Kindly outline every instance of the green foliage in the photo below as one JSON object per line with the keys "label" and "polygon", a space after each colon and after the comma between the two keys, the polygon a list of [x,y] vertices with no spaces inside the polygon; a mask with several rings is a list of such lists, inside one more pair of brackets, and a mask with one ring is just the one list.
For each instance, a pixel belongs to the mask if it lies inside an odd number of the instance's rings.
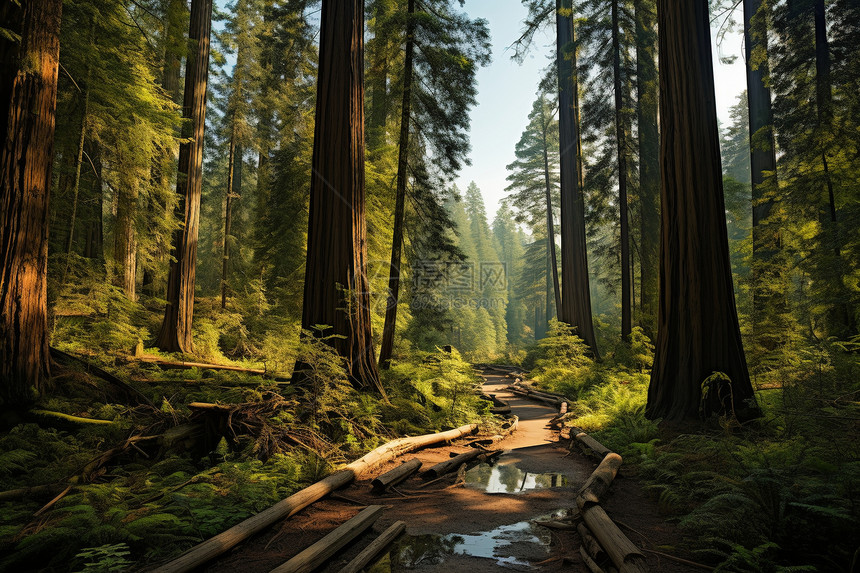
{"label": "green foliage", "polygon": [[127,543],[118,543],[116,544],[109,544],[85,549],[79,552],[75,557],[76,560],[85,560],[83,567],[79,573],[107,573],[123,571],[135,564],[126,558],[131,552]]}
{"label": "green foliage", "polygon": [[449,353],[437,349],[435,353],[416,353],[412,362],[396,361],[385,375],[384,384],[391,397],[391,405],[383,407],[383,421],[387,424],[394,424],[393,428],[399,432],[412,434],[425,433],[428,426],[438,430],[444,427],[454,427],[479,420],[480,415],[485,415],[489,407],[488,403],[479,399],[476,393],[482,381],[474,372],[470,364],[464,361],[456,348]]}

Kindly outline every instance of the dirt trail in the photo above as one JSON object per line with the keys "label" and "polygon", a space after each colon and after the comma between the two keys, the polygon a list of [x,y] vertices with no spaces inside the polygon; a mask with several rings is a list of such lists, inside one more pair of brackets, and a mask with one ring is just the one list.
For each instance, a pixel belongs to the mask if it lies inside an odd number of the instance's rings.
{"label": "dirt trail", "polygon": [[[404,571],[477,573],[503,570],[526,571],[588,571],[578,555],[579,539],[575,532],[550,530],[535,524],[531,520],[549,518],[575,506],[574,497],[577,490],[597,465],[574,450],[572,456],[545,425],[557,410],[512,395],[503,389],[510,381],[501,376],[486,374],[484,390],[508,402],[520,420],[518,430],[496,446],[506,450],[494,466],[480,465],[468,471],[466,485],[452,487],[453,478],[420,489],[423,481],[414,476],[396,488],[402,493],[371,494],[368,478],[338,492],[342,496],[321,500],[210,565],[207,571],[268,572],[357,513],[364,505],[383,504],[387,508],[372,530],[336,556],[323,571],[336,572],[393,521],[402,520],[407,523],[406,533],[370,572],[381,573]],[[673,551],[680,538],[675,528],[664,522],[655,504],[647,499],[635,481],[625,477],[621,471],[603,505],[612,518],[628,527],[626,533],[638,546]],[[416,457],[424,463],[423,469],[449,458],[449,453],[469,451],[465,446],[445,446],[408,454],[405,459]],[[698,570],[649,554],[648,559],[654,572],[678,573]],[[397,460],[373,473],[377,475],[399,464],[403,460]]]}

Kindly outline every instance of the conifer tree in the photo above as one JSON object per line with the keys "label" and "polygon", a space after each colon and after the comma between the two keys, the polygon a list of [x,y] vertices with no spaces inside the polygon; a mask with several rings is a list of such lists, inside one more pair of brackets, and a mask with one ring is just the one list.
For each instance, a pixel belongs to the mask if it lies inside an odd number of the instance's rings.
{"label": "conifer tree", "polygon": [[651,339],[655,336],[658,286],[657,275],[659,250],[660,186],[659,160],[658,101],[658,85],[656,53],[656,0],[634,0],[636,51],[636,121],[638,129],[638,182],[640,231],[639,236],[640,284],[639,323]]}
{"label": "conifer tree", "polygon": [[[451,0],[407,0],[403,14],[390,13],[390,17],[404,23],[404,66],[402,76],[397,172],[393,232],[385,319],[379,363],[383,368],[388,366],[393,349],[399,297],[407,186],[411,176],[413,187],[441,188],[455,176],[463,163],[467,162],[469,110],[475,103],[477,67],[489,63],[489,34],[484,20],[472,20],[450,8]],[[372,101],[375,110],[382,95],[382,88],[377,80]],[[395,30],[395,22],[376,21],[379,30]],[[425,155],[432,152],[433,158],[430,163],[416,158],[416,150]],[[376,18],[382,18],[385,13],[380,7]],[[416,159],[422,162],[421,168],[416,169]],[[422,194],[413,192],[413,200]]]}
{"label": "conifer tree", "polygon": [[[658,0],[660,71],[660,89],[662,204],[660,299],[658,331],[646,413],[652,419],[679,420],[719,414],[734,415],[742,419],[756,415],[756,409],[739,330],[729,259],[717,127],[708,7],[708,1],[682,2]],[[722,373],[725,377],[711,376],[714,372]]]}
{"label": "conifer tree", "polygon": [[179,172],[177,183],[177,192],[179,199],[177,214],[184,224],[173,236],[173,256],[168,277],[167,304],[164,317],[156,344],[163,351],[189,353],[193,351],[192,330],[200,205],[202,185],[202,167],[210,42],[212,0],[192,0],[189,34],[189,53],[186,68],[183,102],[183,117],[189,120],[182,132],[188,140],[180,145]]}
{"label": "conifer tree", "polygon": [[512,204],[521,212],[522,219],[527,221],[533,230],[544,227],[543,235],[546,241],[547,279],[546,289],[547,297],[545,308],[547,324],[554,304],[556,309],[561,308],[561,295],[559,284],[555,243],[555,231],[554,227],[555,213],[558,203],[558,124],[554,117],[556,108],[541,93],[529,115],[529,123],[516,146],[516,160],[506,168],[512,173],[507,178],[510,183],[506,189],[511,195]]}
{"label": "conifer tree", "polygon": [[[378,377],[371,330],[367,264],[367,243],[365,213],[364,140],[364,91],[363,70],[364,48],[364,5],[362,0],[322,0],[320,47],[308,231],[308,240],[302,321],[302,328],[307,332],[334,336],[326,339],[348,363],[348,373],[353,384],[385,394]],[[299,362],[294,370],[299,376],[305,366]],[[318,329],[324,326],[331,328],[321,333]]]}
{"label": "conifer tree", "polygon": [[41,2],[5,3],[0,9],[0,116],[5,143],[0,154],[0,295],[0,406],[16,408],[27,405],[34,400],[33,389],[42,390],[50,372],[47,324],[48,202],[55,124],[62,4],[61,0],[46,0]]}

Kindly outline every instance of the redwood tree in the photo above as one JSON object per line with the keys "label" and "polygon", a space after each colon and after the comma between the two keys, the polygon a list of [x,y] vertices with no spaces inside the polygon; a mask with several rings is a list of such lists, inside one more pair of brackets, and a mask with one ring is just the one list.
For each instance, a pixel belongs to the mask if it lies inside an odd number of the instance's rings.
{"label": "redwood tree", "polygon": [[[322,0],[320,44],[309,213],[306,268],[302,320],[302,329],[319,335],[318,326],[331,327],[322,333],[337,352],[348,361],[348,373],[354,386],[374,388],[384,395],[377,371],[371,328],[369,286],[366,272],[367,246],[365,213],[363,36],[364,0]],[[299,374],[306,366],[298,362],[294,371]]]}
{"label": "redwood tree", "polygon": [[627,183],[628,178],[627,167],[627,131],[624,119],[624,93],[622,88],[621,65],[621,55],[619,17],[619,0],[613,0],[611,6],[612,32],[613,78],[615,113],[615,123],[617,151],[619,195],[621,268],[621,334],[623,340],[628,340],[632,330],[632,308],[630,250]]}
{"label": "redwood tree", "polygon": [[192,352],[192,318],[193,310],[202,177],[203,152],[212,6],[212,0],[192,0],[189,33],[189,53],[187,61],[183,102],[183,117],[190,121],[184,124],[183,138],[187,140],[180,145],[177,190],[179,197],[177,215],[184,223],[173,235],[173,257],[168,274],[167,303],[165,314],[156,344],[162,350],[170,352]]}
{"label": "redwood tree", "polygon": [[[729,258],[715,98],[707,0],[658,0],[661,143],[662,214],[658,332],[646,413],[650,417],[670,420],[689,419],[716,413],[735,413],[740,418],[750,417],[756,410],[740,335]],[[723,372],[731,381],[713,381],[706,392],[704,382],[715,372]]]}
{"label": "redwood tree", "polygon": [[[0,35],[0,118],[4,140],[0,153],[0,291],[0,406],[24,406],[33,399],[31,388],[41,390],[50,373],[50,363],[47,330],[48,199],[52,168],[59,53],[59,40],[62,0],[40,0],[20,3],[5,2],[0,9],[0,27],[6,32]],[[10,40],[10,33],[21,36],[17,41]]]}
{"label": "redwood tree", "polygon": [[595,357],[599,357],[593,326],[590,296],[585,231],[584,199],[582,193],[582,159],[579,124],[578,85],[576,78],[576,51],[570,50],[573,40],[571,0],[556,0],[557,56],[559,91],[561,218],[562,303],[558,319],[576,328],[576,332],[590,347]]}
{"label": "redwood tree", "polygon": [[639,247],[640,269],[640,325],[653,340],[655,333],[656,304],[658,293],[657,277],[659,233],[659,211],[660,180],[659,169],[658,86],[656,60],[656,17],[654,0],[635,0],[637,109],[639,176],[640,228]]}
{"label": "redwood tree", "polygon": [[[385,369],[389,367],[393,349],[399,295],[403,233],[407,179],[412,88],[413,75],[414,28],[415,0],[407,0],[407,31],[406,35],[400,129],[398,144],[398,161],[392,247],[387,302],[379,362],[381,368]],[[375,104],[378,98],[374,98]]]}

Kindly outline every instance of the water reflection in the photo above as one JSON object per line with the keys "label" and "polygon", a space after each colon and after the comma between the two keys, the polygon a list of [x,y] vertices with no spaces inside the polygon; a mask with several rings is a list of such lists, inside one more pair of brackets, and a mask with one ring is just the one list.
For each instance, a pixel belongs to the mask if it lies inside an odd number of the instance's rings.
{"label": "water reflection", "polygon": [[520,470],[514,463],[491,465],[481,464],[469,470],[466,475],[466,485],[482,490],[488,493],[518,493],[536,489],[568,486],[568,477],[559,473],[533,473]]}
{"label": "water reflection", "polygon": [[547,529],[526,521],[508,525],[503,525],[490,531],[472,534],[428,535],[405,535],[393,544],[389,553],[367,571],[371,573],[390,573],[396,571],[408,570],[427,565],[437,565],[445,561],[447,557],[454,555],[464,555],[495,560],[498,565],[519,570],[530,569],[530,561],[539,561],[548,557],[551,535]]}

